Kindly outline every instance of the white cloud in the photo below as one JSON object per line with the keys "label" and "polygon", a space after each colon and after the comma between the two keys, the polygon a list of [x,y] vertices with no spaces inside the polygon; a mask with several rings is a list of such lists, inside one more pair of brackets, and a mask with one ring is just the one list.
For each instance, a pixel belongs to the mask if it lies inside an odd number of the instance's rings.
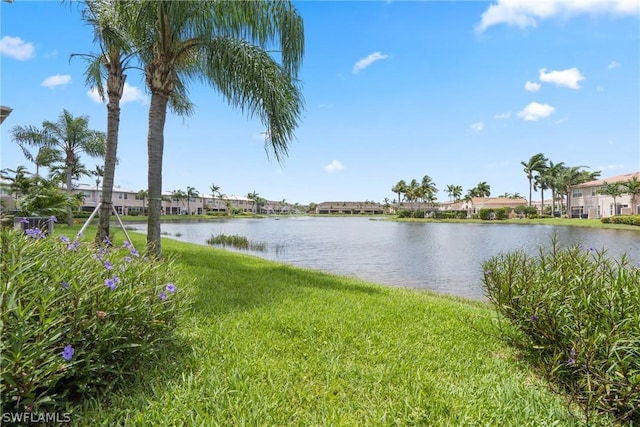
{"label": "white cloud", "polygon": [[58,86],[63,86],[71,82],[71,76],[69,75],[62,75],[58,74],[46,78],[41,84],[42,86],[52,88]]}
{"label": "white cloud", "polygon": [[524,28],[537,26],[538,21],[550,18],[555,16],[568,17],[581,14],[600,14],[618,16],[640,16],[640,5],[637,0],[514,0],[497,0],[497,2],[490,5],[486,11],[482,14],[480,23],[476,25],[476,32],[482,32],[494,25],[504,24],[515,27]]}
{"label": "white cloud", "polygon": [[325,166],[324,167],[325,171],[331,173],[338,171],[340,171],[344,169],[344,167],[341,162],[338,161],[338,160],[334,160],[329,164]]}
{"label": "white cloud", "polygon": [[576,67],[560,71],[551,71],[547,73],[546,67],[539,70],[539,77],[541,81],[555,84],[559,86],[565,86],[574,89],[580,89],[579,81],[585,80],[585,78]]}
{"label": "white cloud", "polygon": [[498,113],[494,115],[495,119],[502,120],[510,118],[511,114],[511,112],[507,112],[503,113]]}
{"label": "white cloud", "polygon": [[366,57],[361,59],[355,63],[352,70],[353,74],[357,74],[375,62],[381,60],[387,59],[389,56],[380,52],[374,52]]}
{"label": "white cloud", "polygon": [[18,60],[25,60],[30,58],[34,56],[35,50],[34,46],[31,42],[27,43],[19,37],[4,36],[0,41],[0,52],[1,54],[12,58]]}
{"label": "white cloud", "polygon": [[524,87],[526,91],[533,92],[537,92],[540,88],[541,84],[528,81],[527,80]]}
{"label": "white cloud", "polygon": [[523,110],[517,113],[517,115],[525,120],[530,121],[537,121],[542,118],[545,118],[549,116],[555,111],[554,107],[548,104],[541,104],[536,102],[532,102],[526,106]]}
{"label": "white cloud", "polygon": [[[149,104],[149,99],[138,87],[132,86],[125,82],[122,97],[120,103],[124,104],[128,102],[132,102],[139,101],[144,104]],[[87,94],[91,99],[98,103],[102,103],[97,90],[93,89],[89,91],[88,90]]]}
{"label": "white cloud", "polygon": [[476,122],[471,125],[471,129],[474,131],[478,132],[482,131],[484,127],[484,123],[482,122]]}
{"label": "white cloud", "polygon": [[617,68],[621,66],[621,64],[615,61],[611,61],[613,62],[609,63],[608,67],[606,68],[611,69]]}

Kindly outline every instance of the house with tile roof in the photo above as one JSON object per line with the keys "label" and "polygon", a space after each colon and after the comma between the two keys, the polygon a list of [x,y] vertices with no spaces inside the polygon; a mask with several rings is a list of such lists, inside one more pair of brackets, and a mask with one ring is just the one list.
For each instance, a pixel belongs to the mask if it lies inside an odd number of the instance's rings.
{"label": "house with tile roof", "polygon": [[637,200],[634,207],[631,194],[625,193],[615,199],[615,206],[613,197],[600,193],[607,184],[619,183],[624,184],[634,177],[640,180],[640,171],[608,177],[576,185],[570,188],[570,196],[568,202],[568,211],[571,217],[576,218],[600,218],[618,215],[640,214],[640,200]]}

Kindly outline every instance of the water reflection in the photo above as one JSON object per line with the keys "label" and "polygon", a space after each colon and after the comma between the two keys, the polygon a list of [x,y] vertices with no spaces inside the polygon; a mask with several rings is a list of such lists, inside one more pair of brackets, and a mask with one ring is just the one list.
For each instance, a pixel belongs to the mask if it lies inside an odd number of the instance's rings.
{"label": "water reflection", "polygon": [[[272,218],[221,220],[201,222],[162,223],[162,231],[177,240],[206,245],[207,238],[220,234],[245,236],[252,241],[266,243],[265,252],[252,252],[257,256],[304,267],[319,269],[337,274],[356,277],[388,285],[428,289],[443,293],[483,300],[480,265],[484,260],[501,252],[522,249],[529,253],[537,253],[539,246],[549,246],[554,233],[562,245],[580,244],[598,249],[605,249],[616,258],[627,252],[634,264],[640,265],[640,233],[631,231],[594,229],[538,225],[435,223],[406,223],[376,220],[360,217],[283,217],[278,220]],[[140,231],[146,231],[146,224],[133,226]]]}

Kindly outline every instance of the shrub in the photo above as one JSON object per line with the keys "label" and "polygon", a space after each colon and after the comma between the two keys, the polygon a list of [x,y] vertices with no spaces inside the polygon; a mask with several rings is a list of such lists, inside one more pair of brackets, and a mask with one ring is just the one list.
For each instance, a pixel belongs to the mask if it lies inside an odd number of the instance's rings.
{"label": "shrub", "polygon": [[506,208],[481,208],[478,213],[481,220],[495,220],[493,219],[501,220],[505,220],[508,216],[508,212]]}
{"label": "shrub", "polygon": [[617,261],[607,257],[606,252],[577,246],[561,249],[554,238],[550,251],[540,250],[538,256],[530,256],[521,251],[498,255],[483,263],[483,283],[486,295],[500,313],[510,321],[521,333],[512,339],[525,350],[555,388],[566,392],[574,403],[578,404],[587,419],[595,413],[607,414],[619,422],[640,423],[640,285],[640,269],[630,264],[625,256]]}
{"label": "shrub", "polygon": [[0,394],[4,411],[16,411],[63,408],[66,401],[85,395],[109,391],[123,384],[122,380],[142,367],[170,341],[180,315],[186,307],[184,291],[175,287],[171,261],[155,262],[146,260],[127,242],[123,248],[101,247],[61,237],[46,237],[37,229],[29,229],[27,233],[10,230],[2,231],[0,267],[2,272],[1,295]]}
{"label": "shrub", "polygon": [[603,223],[622,224],[640,226],[640,215],[621,215],[619,216],[605,217],[601,219],[602,224]]}

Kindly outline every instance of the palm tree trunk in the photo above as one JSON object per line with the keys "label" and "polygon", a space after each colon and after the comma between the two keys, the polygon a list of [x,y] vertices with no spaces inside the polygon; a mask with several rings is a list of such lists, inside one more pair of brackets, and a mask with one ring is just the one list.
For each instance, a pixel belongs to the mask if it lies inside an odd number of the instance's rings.
{"label": "palm tree trunk", "polygon": [[161,232],[160,227],[161,205],[162,179],[162,166],[164,139],[164,127],[166,119],[166,109],[168,101],[168,97],[158,93],[152,92],[149,113],[148,158],[148,176],[149,208],[147,232],[147,249],[149,256],[156,258],[160,258],[161,254]]}
{"label": "palm tree trunk", "polygon": [[544,188],[541,187],[540,189],[541,193],[541,216],[545,215],[544,214]]}
{"label": "palm tree trunk", "polygon": [[115,81],[112,79],[108,79],[107,84],[108,95],[107,116],[107,141],[105,153],[102,185],[101,205],[98,228],[96,235],[96,243],[101,244],[110,233],[110,218],[112,211],[112,194],[114,183],[115,169],[116,165],[120,115],[120,102],[126,77],[123,76]]}
{"label": "palm tree trunk", "polygon": [[[74,161],[73,157],[67,160],[66,169],[65,174],[66,172],[66,190],[69,195],[71,195],[72,187],[72,170]],[[73,211],[70,205],[67,210],[67,223],[69,227],[73,226]]]}
{"label": "palm tree trunk", "polygon": [[532,179],[530,176],[529,181],[529,206],[532,206]]}

